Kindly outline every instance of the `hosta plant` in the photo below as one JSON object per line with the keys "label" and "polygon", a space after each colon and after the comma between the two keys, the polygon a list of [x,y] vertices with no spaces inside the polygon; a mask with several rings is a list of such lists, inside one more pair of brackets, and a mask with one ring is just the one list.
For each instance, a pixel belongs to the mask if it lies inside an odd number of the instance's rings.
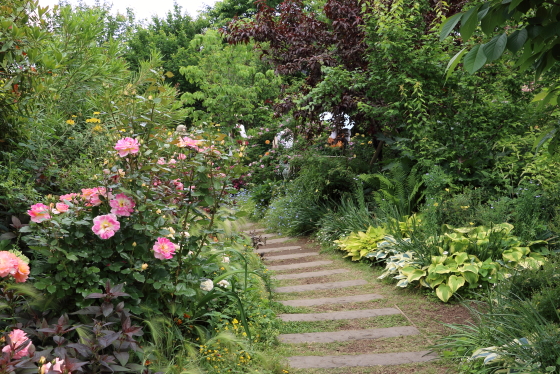
{"label": "hosta plant", "polygon": [[351,257],[353,261],[358,261],[376,248],[377,248],[378,243],[384,240],[387,231],[381,227],[370,226],[366,232],[359,231],[351,233],[350,235],[342,239],[334,241],[342,251],[346,251],[349,253],[344,257]]}

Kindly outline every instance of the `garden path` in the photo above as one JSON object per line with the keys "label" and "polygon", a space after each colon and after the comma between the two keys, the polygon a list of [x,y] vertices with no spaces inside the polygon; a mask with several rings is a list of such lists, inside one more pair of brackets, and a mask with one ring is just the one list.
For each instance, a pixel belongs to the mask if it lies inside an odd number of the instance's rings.
{"label": "garden path", "polygon": [[[260,231],[245,231],[267,239],[266,244],[257,250],[271,271],[278,287],[273,289],[274,300],[281,304],[282,312],[277,316],[283,321],[281,330],[279,351],[285,356],[293,373],[449,373],[449,369],[440,364],[437,356],[427,348],[434,343],[429,337],[437,338],[442,335],[441,328],[426,327],[435,322],[433,313],[445,313],[441,305],[434,304],[435,310],[429,310],[432,303],[417,295],[410,301],[402,295],[403,291],[378,281],[370,268],[341,259],[339,255],[320,254],[316,245],[311,245],[306,240],[280,237]],[[449,311],[458,319],[465,319],[461,311],[453,307]],[[416,318],[421,328],[410,318],[416,316],[418,312],[429,319]]]}

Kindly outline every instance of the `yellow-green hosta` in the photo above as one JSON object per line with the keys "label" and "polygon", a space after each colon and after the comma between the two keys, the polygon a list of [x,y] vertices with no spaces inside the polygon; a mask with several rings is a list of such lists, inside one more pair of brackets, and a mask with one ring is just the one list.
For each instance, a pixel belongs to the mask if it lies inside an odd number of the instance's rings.
{"label": "yellow-green hosta", "polygon": [[386,233],[385,228],[370,226],[366,232],[354,232],[345,238],[333,241],[339,246],[340,249],[349,252],[345,257],[351,257],[353,261],[357,261],[368,254],[370,252],[377,248],[378,243],[384,240]]}

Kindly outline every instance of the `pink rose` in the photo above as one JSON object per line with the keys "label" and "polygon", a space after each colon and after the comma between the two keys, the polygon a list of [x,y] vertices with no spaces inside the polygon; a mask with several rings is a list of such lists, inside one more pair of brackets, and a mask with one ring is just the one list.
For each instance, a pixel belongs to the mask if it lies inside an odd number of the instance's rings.
{"label": "pink rose", "polygon": [[168,239],[163,237],[159,237],[153,247],[154,254],[155,258],[162,260],[167,259],[171,259],[175,253],[176,245]]}
{"label": "pink rose", "polygon": [[6,353],[15,352],[12,358],[17,359],[21,358],[28,355],[29,346],[31,342],[24,331],[19,329],[13,329],[9,334],[9,336],[11,343],[3,348],[2,352]]}
{"label": "pink rose", "polygon": [[40,203],[31,206],[31,209],[27,211],[27,214],[31,216],[31,221],[38,223],[43,222],[41,221],[49,220],[51,217],[49,211],[49,207],[44,204]]}
{"label": "pink rose", "polygon": [[67,211],[68,211],[69,207],[67,204],[61,203],[56,203],[56,212],[59,213],[63,213]]}
{"label": "pink rose", "polygon": [[130,216],[134,211],[135,203],[133,199],[129,197],[122,193],[121,194],[117,194],[113,200],[110,200],[111,212],[112,213],[118,216]]}
{"label": "pink rose", "polygon": [[116,231],[120,230],[120,224],[117,219],[116,215],[112,214],[105,215],[99,216],[93,219],[94,224],[91,230],[102,239],[107,239],[115,235]]}
{"label": "pink rose", "polygon": [[179,141],[177,144],[177,146],[182,148],[187,147],[194,149],[198,151],[199,149],[198,145],[202,142],[199,140],[195,140],[185,136],[185,137],[179,139]]}
{"label": "pink rose", "polygon": [[157,162],[157,164],[161,165],[165,165],[166,163],[165,158],[161,157],[163,158],[159,158]]}
{"label": "pink rose", "polygon": [[180,160],[185,160],[187,156],[185,154],[181,153],[176,157]]}
{"label": "pink rose", "polygon": [[14,275],[17,271],[19,263],[19,260],[17,256],[10,252],[4,251],[0,251],[0,277],[6,277],[10,275]]}
{"label": "pink rose", "polygon": [[137,140],[129,137],[125,137],[117,142],[114,148],[118,152],[119,156],[124,157],[128,155],[129,154],[134,154],[139,152],[139,144]]}

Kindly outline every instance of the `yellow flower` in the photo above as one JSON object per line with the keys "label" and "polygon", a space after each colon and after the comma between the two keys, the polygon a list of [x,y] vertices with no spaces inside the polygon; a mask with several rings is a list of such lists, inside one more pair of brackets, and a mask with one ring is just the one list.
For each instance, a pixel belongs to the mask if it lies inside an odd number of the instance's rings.
{"label": "yellow flower", "polygon": [[461,206],[462,209],[467,209],[470,207],[468,206]]}
{"label": "yellow flower", "polygon": [[74,118],[78,117],[75,115],[70,116],[73,118]]}
{"label": "yellow flower", "polygon": [[469,225],[474,225],[474,223],[473,222],[469,222]]}
{"label": "yellow flower", "polygon": [[435,207],[439,206],[439,202],[438,204],[437,202],[432,205]]}
{"label": "yellow flower", "polygon": [[223,267],[221,267],[220,270],[225,270],[225,268]]}
{"label": "yellow flower", "polygon": [[97,125],[93,127],[92,130],[92,131],[97,132],[101,132],[103,131],[103,127],[99,125]]}
{"label": "yellow flower", "polygon": [[148,268],[148,264],[144,263],[145,264],[142,264],[141,268],[143,269],[141,270],[146,270]]}
{"label": "yellow flower", "polygon": [[132,244],[133,247],[136,247],[137,245],[136,241],[135,243],[134,241]]}
{"label": "yellow flower", "polygon": [[70,125],[74,125],[75,123],[75,121],[71,119],[67,120],[66,123]]}
{"label": "yellow flower", "polygon": [[92,113],[95,115],[99,115],[101,113],[97,111]]}
{"label": "yellow flower", "polygon": [[451,190],[449,188],[445,188],[445,191],[448,192]]}
{"label": "yellow flower", "polygon": [[161,210],[159,209],[157,209],[156,212],[156,214],[161,214]]}
{"label": "yellow flower", "polygon": [[367,142],[369,143],[367,144],[370,144],[371,146],[372,142],[371,140]]}
{"label": "yellow flower", "polygon": [[233,324],[237,324],[240,322],[238,320],[234,318],[232,322]]}

